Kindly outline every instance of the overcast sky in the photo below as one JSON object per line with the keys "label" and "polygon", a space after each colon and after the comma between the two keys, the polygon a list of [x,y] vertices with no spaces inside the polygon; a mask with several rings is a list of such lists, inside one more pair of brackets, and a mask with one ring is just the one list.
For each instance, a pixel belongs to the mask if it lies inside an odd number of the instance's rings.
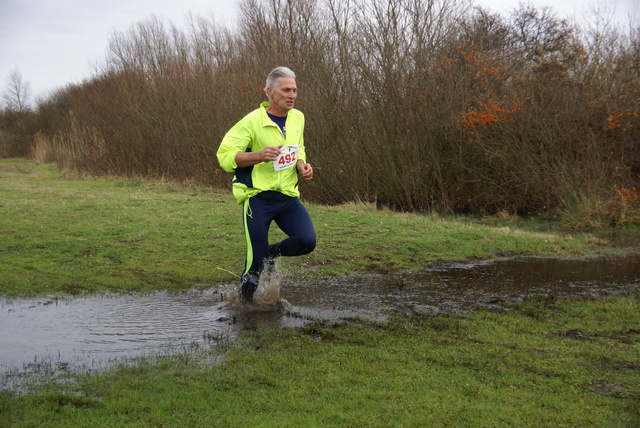
{"label": "overcast sky", "polygon": [[[91,77],[94,64],[104,61],[108,43],[114,31],[126,31],[134,24],[154,15],[180,26],[186,22],[188,14],[214,17],[217,23],[232,26],[237,16],[237,0],[0,0],[0,94],[6,90],[8,75],[16,68],[21,74],[24,81],[30,84],[32,99],[46,96],[52,91]],[[634,11],[638,14],[640,0],[529,0],[535,7],[550,6],[562,17],[580,17],[585,11],[585,7],[600,4],[614,5],[618,16],[626,21],[627,14]],[[518,6],[519,0],[474,0],[475,4],[484,5],[499,13],[508,12]]]}

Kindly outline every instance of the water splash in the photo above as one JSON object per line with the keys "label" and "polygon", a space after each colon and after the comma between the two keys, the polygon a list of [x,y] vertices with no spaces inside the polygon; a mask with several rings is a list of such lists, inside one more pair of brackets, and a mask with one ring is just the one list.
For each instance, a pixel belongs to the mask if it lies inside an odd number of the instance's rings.
{"label": "water splash", "polygon": [[279,263],[278,261],[267,267],[260,276],[257,288],[253,296],[253,301],[249,304],[242,302],[240,295],[240,283],[226,285],[223,294],[223,299],[230,308],[237,307],[244,309],[257,310],[270,310],[277,309],[282,306],[281,291],[281,284],[283,276],[281,269],[279,267]]}

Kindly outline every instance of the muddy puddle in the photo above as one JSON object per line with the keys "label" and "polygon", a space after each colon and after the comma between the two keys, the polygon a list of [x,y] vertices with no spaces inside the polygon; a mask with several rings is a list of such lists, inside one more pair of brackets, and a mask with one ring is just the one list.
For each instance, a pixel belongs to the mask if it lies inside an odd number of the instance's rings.
{"label": "muddy puddle", "polygon": [[562,260],[538,258],[516,258],[473,263],[446,263],[423,269],[381,275],[371,274],[352,275],[313,282],[295,282],[285,272],[282,279],[274,278],[264,307],[247,307],[232,301],[230,285],[176,294],[161,292],[146,294],[106,295],[59,299],[52,298],[0,300],[0,389],[15,389],[24,384],[54,379],[73,372],[101,370],[142,357],[151,357],[218,348],[235,340],[243,330],[264,327],[274,328],[300,326],[312,320],[323,319],[336,321],[355,316],[383,320],[393,314],[417,311],[434,313],[470,310],[480,307],[500,309],[510,303],[532,298],[594,297],[640,289],[640,255],[615,259]]}

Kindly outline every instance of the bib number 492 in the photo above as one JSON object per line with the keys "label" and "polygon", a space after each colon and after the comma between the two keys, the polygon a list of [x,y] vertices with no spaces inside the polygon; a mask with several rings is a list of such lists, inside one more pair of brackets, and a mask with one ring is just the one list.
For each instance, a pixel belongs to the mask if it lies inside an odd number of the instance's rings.
{"label": "bib number 492", "polygon": [[280,156],[278,159],[278,164],[284,166],[296,161],[296,153],[288,153],[288,154]]}
{"label": "bib number 492", "polygon": [[291,167],[295,165],[298,159],[299,147],[298,145],[292,145],[288,146],[283,146],[281,149],[281,153],[273,163],[275,171],[283,170]]}

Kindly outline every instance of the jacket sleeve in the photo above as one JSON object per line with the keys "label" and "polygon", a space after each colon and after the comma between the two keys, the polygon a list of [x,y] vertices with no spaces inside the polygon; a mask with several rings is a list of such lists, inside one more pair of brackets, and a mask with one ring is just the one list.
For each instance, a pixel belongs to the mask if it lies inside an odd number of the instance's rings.
{"label": "jacket sleeve", "polygon": [[232,127],[223,138],[217,152],[218,162],[223,169],[228,172],[234,172],[237,167],[236,161],[235,160],[237,153],[246,151],[251,148],[252,134],[246,120],[242,120]]}
{"label": "jacket sleeve", "polygon": [[301,130],[301,134],[299,142],[299,150],[298,159],[299,159],[306,163],[306,151],[304,143],[304,135],[305,119],[304,115],[300,112],[301,120],[301,124],[300,128]]}

